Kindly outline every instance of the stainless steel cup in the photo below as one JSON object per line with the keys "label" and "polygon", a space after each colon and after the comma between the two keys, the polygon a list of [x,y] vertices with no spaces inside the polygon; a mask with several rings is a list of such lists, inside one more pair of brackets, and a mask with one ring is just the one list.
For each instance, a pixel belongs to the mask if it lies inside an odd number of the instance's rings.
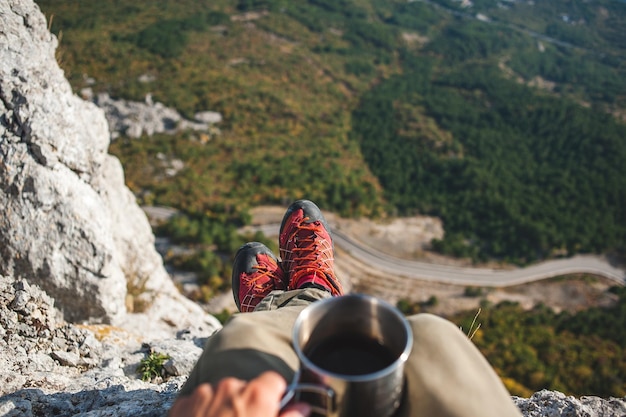
{"label": "stainless steel cup", "polygon": [[392,415],[399,406],[402,398],[404,381],[404,366],[412,347],[413,340],[411,330],[404,316],[393,306],[375,297],[364,295],[346,295],[315,302],[300,313],[294,325],[293,336],[294,347],[300,361],[300,367],[283,400],[283,405],[293,398],[310,403],[315,414],[333,417],[387,417]]}

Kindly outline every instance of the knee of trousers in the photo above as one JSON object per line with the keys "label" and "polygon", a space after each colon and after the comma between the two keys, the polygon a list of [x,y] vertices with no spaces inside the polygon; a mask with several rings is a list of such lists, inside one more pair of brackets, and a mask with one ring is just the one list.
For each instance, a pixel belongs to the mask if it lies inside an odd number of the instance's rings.
{"label": "knee of trousers", "polygon": [[414,345],[406,365],[407,386],[409,393],[407,404],[411,416],[433,415],[448,416],[520,416],[519,412],[513,404],[509,395],[496,373],[471,340],[453,323],[443,318],[428,314],[419,314],[408,318],[414,337]]}
{"label": "knee of trousers", "polygon": [[188,395],[201,383],[207,382],[215,385],[224,378],[232,377],[243,380],[250,380],[267,371],[274,371],[279,373],[289,382],[293,379],[298,365],[298,360],[291,343],[291,335],[292,321],[288,312],[279,312],[275,311],[270,312],[248,313],[235,315],[224,327],[208,339],[201,355],[181,391],[180,395]]}
{"label": "knee of trousers", "polygon": [[275,311],[247,313],[234,316],[221,330],[210,338],[204,349],[203,356],[212,356],[213,368],[220,368],[219,374],[229,373],[234,376],[244,379],[249,379],[267,370],[274,370],[280,373],[288,380],[292,377],[299,364],[292,342],[293,315],[287,311],[273,310]]}
{"label": "knee of trousers", "polygon": [[271,352],[282,351],[293,352],[292,343],[291,341],[294,318],[279,309],[273,311],[248,313],[238,314],[232,317],[230,321],[226,323],[222,330],[217,333],[208,341],[215,346],[214,349],[221,350],[239,348],[251,348]]}

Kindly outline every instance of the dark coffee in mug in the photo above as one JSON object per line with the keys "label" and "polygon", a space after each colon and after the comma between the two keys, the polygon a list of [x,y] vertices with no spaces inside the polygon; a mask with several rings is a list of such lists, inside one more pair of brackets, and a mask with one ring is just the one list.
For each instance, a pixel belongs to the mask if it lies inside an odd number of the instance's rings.
{"label": "dark coffee in mug", "polygon": [[332,373],[344,375],[365,375],[379,371],[391,365],[398,358],[388,348],[375,339],[362,334],[354,333],[345,333],[330,337],[305,350],[305,355],[316,365]]}
{"label": "dark coffee in mug", "polygon": [[293,335],[294,349],[300,361],[300,366],[281,404],[283,406],[293,399],[297,401],[305,401],[311,405],[315,416],[338,417],[391,417],[400,406],[404,390],[404,365],[412,349],[413,339],[409,324],[400,311],[384,301],[368,295],[351,294],[317,301],[302,310],[294,324]]}

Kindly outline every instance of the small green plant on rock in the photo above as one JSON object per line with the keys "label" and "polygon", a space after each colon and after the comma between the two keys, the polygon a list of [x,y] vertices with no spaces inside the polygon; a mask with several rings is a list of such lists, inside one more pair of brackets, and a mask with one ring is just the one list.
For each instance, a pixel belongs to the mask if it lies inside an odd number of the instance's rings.
{"label": "small green plant on rock", "polygon": [[141,379],[144,381],[150,381],[157,377],[161,377],[163,373],[163,366],[165,362],[170,359],[169,355],[157,352],[151,351],[146,358],[142,359],[137,369],[137,373],[141,374]]}

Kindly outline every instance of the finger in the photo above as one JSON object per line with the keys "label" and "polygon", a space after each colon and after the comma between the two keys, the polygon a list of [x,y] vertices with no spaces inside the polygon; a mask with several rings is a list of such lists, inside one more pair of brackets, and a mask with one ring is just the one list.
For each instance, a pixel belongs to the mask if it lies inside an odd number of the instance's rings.
{"label": "finger", "polygon": [[191,395],[178,398],[167,415],[171,417],[186,416],[194,416],[203,415],[209,407],[211,400],[213,397],[213,392],[212,387],[208,384],[201,384],[193,391]]}
{"label": "finger", "polygon": [[250,382],[245,388],[241,397],[234,400],[234,408],[240,410],[244,408],[250,410],[256,410],[250,415],[256,415],[257,412],[263,411],[265,415],[278,415],[280,407],[280,401],[286,389],[286,382],[281,375],[273,371],[269,371],[262,374]]}
{"label": "finger", "polygon": [[246,382],[235,378],[230,377],[224,379],[220,381],[215,389],[215,398],[217,402],[222,402],[220,400],[234,397],[240,394],[246,386]]}
{"label": "finger", "polygon": [[267,371],[262,374],[251,382],[252,388],[256,389],[257,386],[262,389],[263,394],[278,403],[284,394],[287,386],[285,379],[279,374],[273,371]]}
{"label": "finger", "polygon": [[279,417],[306,417],[310,416],[312,410],[309,404],[303,403],[296,403],[287,407],[280,413]]}
{"label": "finger", "polygon": [[235,405],[236,399],[241,397],[243,389],[247,382],[234,378],[226,378],[221,380],[214,389],[214,395],[212,400],[208,407],[206,414],[208,416],[221,416],[244,415],[236,412],[236,406]]}

